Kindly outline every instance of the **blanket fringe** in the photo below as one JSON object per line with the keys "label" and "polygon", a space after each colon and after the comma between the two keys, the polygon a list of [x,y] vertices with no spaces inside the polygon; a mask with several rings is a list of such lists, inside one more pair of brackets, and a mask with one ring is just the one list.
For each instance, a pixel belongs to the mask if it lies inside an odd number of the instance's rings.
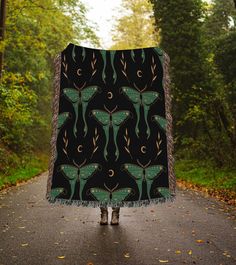
{"label": "blanket fringe", "polygon": [[158,204],[168,202],[172,202],[176,199],[176,195],[175,194],[171,194],[171,196],[167,197],[154,198],[150,200],[129,201],[115,202],[117,203],[110,202],[104,203],[106,202],[98,201],[90,201],[76,200],[72,200],[60,198],[46,197],[49,202],[49,203],[58,205],[58,204],[74,206],[93,207],[93,208],[100,207],[137,207],[144,206],[144,207]]}

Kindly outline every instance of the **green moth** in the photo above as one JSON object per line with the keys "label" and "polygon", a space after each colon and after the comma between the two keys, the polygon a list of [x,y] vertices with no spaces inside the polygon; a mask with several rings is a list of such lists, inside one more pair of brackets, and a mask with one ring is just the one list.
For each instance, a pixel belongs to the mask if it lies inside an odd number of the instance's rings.
{"label": "green moth", "polygon": [[130,111],[126,110],[119,111],[113,112],[109,112],[97,109],[93,109],[92,113],[95,118],[102,126],[105,133],[106,139],[106,141],[104,149],[104,157],[107,161],[107,157],[108,153],[107,148],[109,140],[109,128],[113,128],[113,139],[115,144],[116,150],[115,154],[116,156],[116,160],[118,159],[119,155],[119,150],[117,144],[117,135],[119,130],[121,126],[130,116]]}
{"label": "green moth", "polygon": [[99,164],[95,163],[93,163],[83,166],[80,167],[67,164],[61,164],[58,168],[58,170],[63,172],[63,173],[69,181],[71,189],[71,194],[69,199],[71,200],[74,194],[75,190],[76,182],[78,181],[80,182],[80,186],[79,191],[80,198],[82,201],[82,193],[85,185],[88,179],[92,176],[98,171],[96,170],[101,170],[101,166]]}
{"label": "green moth", "polygon": [[88,128],[87,125],[85,118],[85,114],[87,106],[89,102],[99,90],[99,87],[97,86],[89,86],[79,90],[80,89],[70,88],[64,88],[63,91],[64,94],[70,102],[72,102],[74,109],[76,117],[73,130],[75,137],[76,137],[77,130],[76,126],[78,118],[78,109],[79,105],[82,105],[82,111],[83,119],[85,124],[84,128],[85,136],[86,136]]}
{"label": "green moth", "polygon": [[161,173],[164,168],[164,166],[162,165],[152,165],[148,167],[139,166],[135,164],[127,163],[126,163],[122,166],[124,171],[125,169],[134,179],[135,180],[138,187],[139,193],[139,200],[141,199],[142,195],[142,185],[143,181],[146,181],[147,191],[148,196],[149,200],[151,199],[150,194],[151,186],[155,178]]}
{"label": "green moth", "polygon": [[131,188],[123,188],[115,190],[116,191],[111,190],[107,190],[95,187],[96,188],[91,188],[90,191],[92,195],[96,200],[104,202],[109,202],[113,203],[120,202],[124,201],[131,193]]}
{"label": "green moth", "polygon": [[50,196],[54,201],[56,197],[60,195],[60,194],[64,192],[64,188],[54,188],[53,189],[52,188],[50,192]]}
{"label": "green moth", "polygon": [[144,110],[144,115],[145,121],[147,128],[147,134],[149,139],[150,134],[150,130],[149,125],[147,119],[149,110],[152,104],[158,99],[159,95],[159,93],[155,91],[148,91],[144,92],[138,91],[133,88],[124,86],[125,87],[121,87],[121,93],[124,93],[133,104],[134,107],[137,115],[137,119],[135,129],[136,134],[138,137],[139,132],[138,123],[139,125],[140,117],[140,107],[143,106]]}
{"label": "green moth", "polygon": [[152,120],[157,122],[160,128],[166,132],[167,123],[167,119],[166,119],[163,117],[158,115],[154,115],[153,117],[152,115]]}

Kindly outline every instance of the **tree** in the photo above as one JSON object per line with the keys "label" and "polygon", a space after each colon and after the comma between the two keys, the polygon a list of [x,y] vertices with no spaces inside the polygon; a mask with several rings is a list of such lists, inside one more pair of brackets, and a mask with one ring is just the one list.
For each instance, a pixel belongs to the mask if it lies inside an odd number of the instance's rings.
{"label": "tree", "polygon": [[150,3],[146,0],[123,0],[120,13],[124,14],[118,18],[114,18],[118,21],[113,28],[112,33],[112,39],[114,43],[111,47],[111,49],[139,48],[141,47],[156,46],[159,41],[159,36],[155,29],[154,24],[155,22],[152,16],[152,7]]}
{"label": "tree", "polygon": [[200,0],[187,0],[189,1],[178,0],[174,1],[170,0],[150,0],[153,5],[154,14],[157,30],[160,30],[161,40],[160,46],[169,54],[171,62],[171,71],[173,102],[173,117],[177,144],[178,146],[185,136],[196,138],[199,126],[198,122],[202,118],[203,112],[199,104],[206,91],[203,90],[204,77],[201,34],[202,5]]}

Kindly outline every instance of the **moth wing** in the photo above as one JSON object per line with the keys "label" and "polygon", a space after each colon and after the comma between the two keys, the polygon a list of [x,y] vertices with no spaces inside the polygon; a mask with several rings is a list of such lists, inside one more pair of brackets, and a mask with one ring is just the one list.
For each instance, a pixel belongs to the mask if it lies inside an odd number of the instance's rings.
{"label": "moth wing", "polygon": [[85,88],[81,91],[81,93],[82,101],[87,102],[97,93],[98,89],[98,87],[96,86],[89,86]]}
{"label": "moth wing", "polygon": [[152,165],[154,166],[149,166],[149,167],[145,169],[145,172],[147,180],[152,180],[161,173],[164,167],[162,166],[164,165]]}
{"label": "moth wing", "polygon": [[160,187],[159,186],[158,191],[162,196],[163,197],[167,198],[171,197],[171,194],[169,188],[164,187]]}
{"label": "moth wing", "polygon": [[97,119],[97,121],[101,123],[101,124],[105,126],[106,125],[108,125],[110,120],[110,116],[109,113],[106,112],[102,110],[98,110],[96,109],[92,111],[93,116]]}
{"label": "moth wing", "polygon": [[140,102],[140,93],[134,89],[130,87],[123,86],[122,89],[121,87],[123,93],[134,103],[136,103]]}
{"label": "moth wing", "polygon": [[79,173],[81,179],[85,180],[92,176],[99,168],[99,164],[97,163],[92,163],[88,165],[86,165],[80,168],[80,175]]}
{"label": "moth wing", "polygon": [[157,122],[161,129],[164,129],[162,130],[166,131],[167,121],[167,119],[163,117],[158,115],[154,115],[154,120]]}
{"label": "moth wing", "polygon": [[57,128],[60,129],[66,121],[67,120],[69,116],[69,112],[63,112],[59,114],[58,117],[58,123]]}
{"label": "moth wing", "polygon": [[66,177],[70,180],[75,180],[78,176],[78,168],[76,166],[65,164],[63,164],[59,166],[60,169]]}
{"label": "moth wing", "polygon": [[143,177],[143,169],[139,166],[133,164],[127,163],[124,166],[125,170],[134,178],[136,179],[134,180],[141,180]]}
{"label": "moth wing", "polygon": [[125,200],[131,193],[131,188],[124,188],[116,190],[112,193],[112,202],[119,202]]}
{"label": "moth wing", "polygon": [[64,87],[63,92],[69,100],[73,103],[74,103],[78,102],[79,98],[79,93],[76,89],[72,88],[65,88]]}
{"label": "moth wing", "polygon": [[50,196],[54,199],[62,193],[63,193],[64,189],[65,188],[60,188],[62,187],[58,188],[55,188],[51,189],[50,194]]}
{"label": "moth wing", "polygon": [[155,91],[145,91],[147,92],[143,92],[142,96],[143,102],[143,104],[148,106],[149,105],[153,104],[155,102],[159,95],[159,93]]}
{"label": "moth wing", "polygon": [[126,111],[118,111],[112,114],[112,120],[114,124],[118,126],[120,125],[129,117],[130,113],[128,110],[124,110]]}
{"label": "moth wing", "polygon": [[95,199],[99,201],[103,201],[107,202],[110,201],[110,193],[107,191],[103,189],[99,188],[98,188],[94,187],[96,188],[91,188],[90,191],[92,195]]}

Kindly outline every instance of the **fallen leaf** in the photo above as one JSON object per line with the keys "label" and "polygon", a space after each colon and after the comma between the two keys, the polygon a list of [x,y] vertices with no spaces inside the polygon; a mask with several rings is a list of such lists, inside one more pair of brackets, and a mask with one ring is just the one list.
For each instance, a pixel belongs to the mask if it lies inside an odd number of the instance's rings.
{"label": "fallen leaf", "polygon": [[198,243],[203,243],[205,241],[201,239],[199,239],[195,241]]}
{"label": "fallen leaf", "polygon": [[190,256],[192,254],[192,250],[189,250],[188,253]]}
{"label": "fallen leaf", "polygon": [[129,258],[130,256],[130,254],[129,253],[125,253],[124,256],[124,257]]}
{"label": "fallen leaf", "polygon": [[113,243],[118,244],[119,242],[118,241],[114,241]]}
{"label": "fallen leaf", "polygon": [[66,258],[64,257],[66,256],[57,256],[57,258],[62,259]]}
{"label": "fallen leaf", "polygon": [[159,262],[162,263],[168,263],[168,260],[160,260],[159,258]]}
{"label": "fallen leaf", "polygon": [[28,246],[28,243],[22,243],[21,246]]}
{"label": "fallen leaf", "polygon": [[176,254],[180,254],[182,252],[180,250],[176,250],[175,252]]}
{"label": "fallen leaf", "polygon": [[88,262],[87,265],[95,265],[91,262]]}

